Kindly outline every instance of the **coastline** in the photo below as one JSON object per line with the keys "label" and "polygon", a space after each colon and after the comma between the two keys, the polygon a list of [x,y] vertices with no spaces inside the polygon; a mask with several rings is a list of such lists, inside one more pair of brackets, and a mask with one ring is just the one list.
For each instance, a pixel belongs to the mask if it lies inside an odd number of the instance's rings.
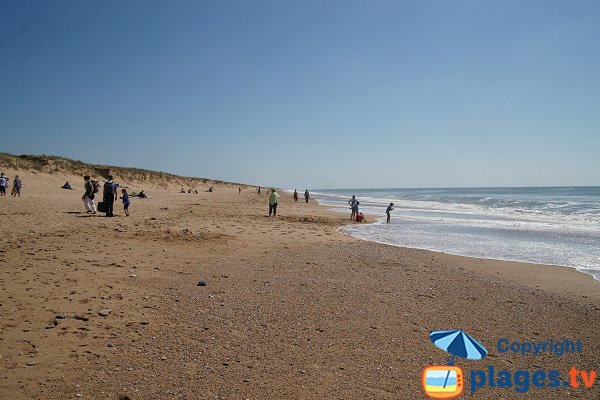
{"label": "coastline", "polygon": [[[459,264],[473,272],[508,281],[513,284],[543,289],[552,293],[561,295],[587,299],[596,302],[600,302],[600,282],[591,275],[569,266],[540,264],[508,260],[488,258],[472,257],[425,249],[408,247],[359,238],[343,231],[344,224],[338,229],[341,234],[349,236],[356,240],[400,248],[406,251],[413,251],[430,253],[436,257],[441,263],[458,265]],[[385,219],[386,217],[364,214],[368,224],[372,224]],[[319,204],[319,207],[324,207],[327,211],[337,215],[343,212],[336,211],[334,206]],[[570,283],[565,286],[565,282]]]}
{"label": "coastline", "polygon": [[[313,202],[306,205],[283,194],[276,221],[266,218],[267,197],[248,189],[238,195],[237,188],[217,186],[215,193],[177,194],[177,187],[149,191],[150,200],[134,200],[131,217],[108,219],[81,214],[80,192],[56,189],[67,179],[75,181],[80,178],[19,172],[24,181],[24,198],[1,200],[0,211],[5,223],[0,273],[2,323],[0,347],[0,390],[13,398],[115,398],[124,393],[133,398],[408,398],[422,398],[420,371],[426,365],[445,363],[445,354],[427,341],[430,329],[465,329],[488,346],[491,358],[467,364],[482,369],[492,362],[499,367],[531,369],[540,365],[566,371],[575,363],[580,367],[595,368],[600,352],[598,348],[600,312],[597,281],[576,269],[463,257],[361,241],[337,231],[350,220]],[[575,358],[502,356],[493,351],[499,336],[517,340],[572,338],[584,341],[584,352]],[[475,397],[523,398],[513,390],[501,392],[484,387]],[[599,388],[572,390],[587,399],[598,395]],[[538,393],[546,398],[565,398],[565,391]],[[97,314],[104,308],[112,310],[106,318]],[[207,287],[197,287],[198,279],[206,279]]]}
{"label": "coastline", "polygon": [[[499,278],[495,275],[502,275],[500,278],[518,285],[523,285],[534,288],[542,288],[556,294],[587,298],[600,302],[600,282],[591,275],[581,271],[574,267],[558,265],[537,264],[517,261],[465,256],[425,249],[408,247],[375,241],[367,239],[357,238],[348,233],[343,232],[340,226],[340,233],[351,237],[356,240],[379,244],[402,249],[406,251],[412,251],[430,253],[446,264],[459,264],[473,272]],[[373,218],[369,214],[366,218]],[[568,281],[570,285],[563,284]]]}

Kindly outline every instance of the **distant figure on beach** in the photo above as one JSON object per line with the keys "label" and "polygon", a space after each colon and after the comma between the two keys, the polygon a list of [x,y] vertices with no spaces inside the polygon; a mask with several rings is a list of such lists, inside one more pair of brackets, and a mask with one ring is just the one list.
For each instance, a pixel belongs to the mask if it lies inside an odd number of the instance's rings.
{"label": "distant figure on beach", "polygon": [[388,206],[386,210],[387,218],[387,222],[389,225],[391,216],[390,217],[390,212],[394,210],[394,204],[392,201],[389,206]]}
{"label": "distant figure on beach", "polygon": [[309,191],[306,188],[304,195],[304,197],[307,204],[310,197]]}
{"label": "distant figure on beach", "polygon": [[356,199],[354,194],[351,199],[348,202],[349,206],[350,204],[351,211],[351,215],[350,219],[354,219],[358,213],[358,207],[360,203]]}
{"label": "distant figure on beach", "polygon": [[117,188],[117,184],[113,182],[113,178],[110,174],[108,177],[108,181],[104,183],[103,192],[103,199],[106,215],[106,217],[114,217],[113,211],[114,203],[118,198]]}
{"label": "distant figure on beach", "polygon": [[192,193],[192,189],[190,188],[189,188],[187,193],[190,194]]}
{"label": "distant figure on beach", "polygon": [[241,194],[241,189],[242,191],[241,187],[238,187],[238,194]]}
{"label": "distant figure on beach", "polygon": [[257,194],[260,195],[261,193],[261,189],[260,185],[257,189]]}
{"label": "distant figure on beach", "polygon": [[271,188],[271,193],[269,196],[269,216],[270,218],[272,214],[273,215],[273,219],[274,217],[275,219],[279,196],[274,187],[272,190]]}
{"label": "distant figure on beach", "polygon": [[84,201],[84,206],[87,212],[90,213],[96,214],[96,206],[94,202],[95,194],[97,191],[92,180],[90,176],[86,175],[84,178],[84,189],[85,191],[82,197],[83,203]]}
{"label": "distant figure on beach", "polygon": [[213,187],[212,186],[208,188],[209,189],[205,191],[207,192],[213,192]]}
{"label": "distant figure on beach", "polygon": [[0,173],[0,196],[6,196],[6,189],[8,186],[9,178],[4,175],[4,173]]}
{"label": "distant figure on beach", "polygon": [[366,222],[366,220],[363,214],[357,211],[356,216],[356,222]]}
{"label": "distant figure on beach", "polygon": [[198,194],[198,191],[196,190],[193,191],[195,192],[193,193]]}
{"label": "distant figure on beach", "polygon": [[180,191],[180,193],[185,193],[185,191],[183,187],[182,187]]}
{"label": "distant figure on beach", "polygon": [[128,210],[130,203],[129,195],[128,194],[125,188],[121,190],[122,194],[122,198],[124,210],[126,217],[130,216],[129,215],[129,211]]}
{"label": "distant figure on beach", "polygon": [[295,202],[299,201],[298,200],[298,194],[296,190],[294,190],[294,192],[293,197]]}
{"label": "distant figure on beach", "polygon": [[13,182],[12,196],[17,197],[17,196],[20,197],[21,193],[22,182],[19,176],[17,175],[16,175]]}
{"label": "distant figure on beach", "polygon": [[62,186],[63,189],[70,190],[74,190],[71,186],[68,181]]}
{"label": "distant figure on beach", "polygon": [[143,190],[136,196],[139,198],[148,198],[146,194],[145,194]]}

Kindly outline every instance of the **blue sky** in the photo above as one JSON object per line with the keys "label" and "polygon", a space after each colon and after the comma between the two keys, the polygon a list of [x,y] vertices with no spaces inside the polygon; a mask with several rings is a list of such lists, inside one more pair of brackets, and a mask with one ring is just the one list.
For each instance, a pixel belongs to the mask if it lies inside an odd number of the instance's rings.
{"label": "blue sky", "polygon": [[0,5],[0,151],[33,154],[55,154],[97,163],[136,166],[188,175],[294,188],[600,185],[600,2],[596,1],[189,1],[4,1]]}

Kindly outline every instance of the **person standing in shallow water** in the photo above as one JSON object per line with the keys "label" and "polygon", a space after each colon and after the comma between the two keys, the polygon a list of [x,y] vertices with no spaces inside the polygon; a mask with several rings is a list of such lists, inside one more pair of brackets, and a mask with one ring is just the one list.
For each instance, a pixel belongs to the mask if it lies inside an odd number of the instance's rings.
{"label": "person standing in shallow water", "polygon": [[271,217],[271,214],[275,219],[276,215],[276,214],[279,196],[275,188],[273,188],[269,196],[269,217]]}
{"label": "person standing in shallow water", "polygon": [[350,219],[355,219],[356,215],[357,213],[358,215],[358,206],[359,204],[358,199],[357,201],[354,194],[351,199],[348,202],[349,206],[350,204],[351,211],[351,215]]}
{"label": "person standing in shallow water", "polygon": [[118,199],[117,186],[113,181],[113,177],[109,174],[108,181],[104,183],[103,192],[103,199],[106,211],[106,217],[112,217],[114,216],[113,212],[114,202]]}
{"label": "person standing in shallow water", "polygon": [[387,222],[389,225],[391,217],[390,214],[394,209],[394,204],[392,201],[388,207],[387,206],[386,212],[387,218]]}

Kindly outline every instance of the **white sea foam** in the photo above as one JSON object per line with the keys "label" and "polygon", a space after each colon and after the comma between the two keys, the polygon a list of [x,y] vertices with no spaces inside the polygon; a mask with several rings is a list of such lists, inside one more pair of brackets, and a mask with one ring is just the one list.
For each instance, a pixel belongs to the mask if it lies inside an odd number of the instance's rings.
{"label": "white sea foam", "polygon": [[600,280],[600,189],[595,188],[501,189],[490,188],[487,193],[485,189],[445,189],[326,191],[312,192],[322,204],[329,205],[338,211],[349,212],[346,202],[354,191],[364,214],[383,217],[386,206],[391,202],[395,202],[395,209],[392,214],[392,224],[387,225],[382,217],[373,224],[352,225],[341,229],[345,232],[359,238],[398,246],[418,248],[466,256],[568,266],[589,274]]}

